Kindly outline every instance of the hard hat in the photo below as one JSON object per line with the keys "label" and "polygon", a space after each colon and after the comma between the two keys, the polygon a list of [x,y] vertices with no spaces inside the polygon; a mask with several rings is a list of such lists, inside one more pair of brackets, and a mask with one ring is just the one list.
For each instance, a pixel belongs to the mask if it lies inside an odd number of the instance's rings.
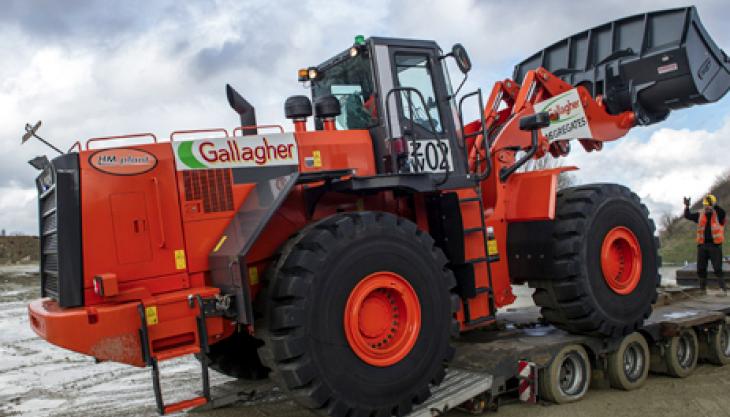
{"label": "hard hat", "polygon": [[717,199],[714,195],[710,194],[709,193],[703,201],[703,205],[706,206],[713,206],[717,203]]}

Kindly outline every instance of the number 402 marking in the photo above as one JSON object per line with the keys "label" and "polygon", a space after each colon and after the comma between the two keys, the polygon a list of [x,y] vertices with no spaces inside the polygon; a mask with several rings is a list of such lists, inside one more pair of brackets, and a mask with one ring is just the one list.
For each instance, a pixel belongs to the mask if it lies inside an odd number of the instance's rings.
{"label": "number 402 marking", "polygon": [[415,146],[415,149],[411,149],[411,154],[415,166],[416,172],[443,172],[452,170],[449,145],[446,140],[429,140],[425,141],[408,142],[411,147]]}

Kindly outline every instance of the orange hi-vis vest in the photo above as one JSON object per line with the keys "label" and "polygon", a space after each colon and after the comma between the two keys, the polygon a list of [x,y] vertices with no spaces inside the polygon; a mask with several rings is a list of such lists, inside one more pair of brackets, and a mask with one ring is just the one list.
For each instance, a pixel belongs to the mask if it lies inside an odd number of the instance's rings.
{"label": "orange hi-vis vest", "polygon": [[[724,224],[719,223],[717,215],[713,214],[711,218],[711,231],[714,244],[722,244],[724,241]],[[705,230],[707,222],[707,214],[703,211],[699,213],[699,218],[697,230],[697,244],[705,244]]]}

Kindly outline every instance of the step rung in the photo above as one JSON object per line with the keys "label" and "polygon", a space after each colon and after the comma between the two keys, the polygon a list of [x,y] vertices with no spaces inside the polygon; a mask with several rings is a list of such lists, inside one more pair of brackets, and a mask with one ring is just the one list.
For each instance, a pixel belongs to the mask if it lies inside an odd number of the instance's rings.
{"label": "step rung", "polygon": [[191,399],[179,401],[179,402],[167,405],[164,406],[164,414],[168,414],[182,411],[188,409],[201,406],[207,404],[208,400],[203,396],[199,396]]}
{"label": "step rung", "polygon": [[469,197],[465,198],[459,199],[459,202],[475,202],[480,201],[482,200],[478,197]]}
{"label": "step rung", "polygon": [[489,260],[488,258],[484,257],[479,257],[481,258],[477,258],[471,259],[466,261],[466,263],[471,264],[481,263],[488,262]]}
{"label": "step rung", "polygon": [[478,295],[487,293],[487,294],[491,293],[491,292],[490,288],[486,287],[478,287],[475,289],[475,293]]}
{"label": "step rung", "polygon": [[485,231],[485,229],[481,227],[473,227],[475,228],[470,228],[464,229],[464,234],[474,233],[476,232],[483,231],[481,232]]}

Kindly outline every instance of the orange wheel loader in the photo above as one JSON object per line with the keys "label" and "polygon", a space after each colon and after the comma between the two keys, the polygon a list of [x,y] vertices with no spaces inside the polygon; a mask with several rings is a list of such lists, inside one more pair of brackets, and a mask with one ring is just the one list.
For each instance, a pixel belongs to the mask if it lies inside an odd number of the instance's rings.
{"label": "orange wheel loader", "polygon": [[[558,190],[558,176],[574,167],[526,171],[525,164],[534,159],[566,156],[576,142],[588,152],[600,151],[604,142],[620,139],[632,128],[664,121],[671,110],[718,101],[730,87],[729,59],[707,34],[693,7],[630,16],[574,35],[552,45],[516,65],[513,77],[496,83],[485,101],[480,90],[465,94],[453,88],[446,62],[453,60],[465,79],[472,66],[465,48],[457,43],[447,54],[433,41],[357,36],[353,45],[322,64],[299,70],[298,79],[311,87],[311,96],[290,96],[284,104],[285,116],[293,121],[293,133],[275,125],[257,125],[254,107],[228,85],[228,101],[241,118],[238,128],[173,132],[164,142],[149,134],[93,138],[50,160],[42,156],[31,161],[41,172],[38,178],[42,297],[28,306],[32,330],[52,344],[104,360],[152,368],[157,408],[162,415],[209,402],[208,367],[234,377],[252,379],[272,378],[301,405],[331,416],[402,416],[430,396],[430,387],[440,383],[455,352],[450,343],[458,334],[494,325],[496,310],[515,301],[510,285],[526,283],[535,288],[534,299],[547,322],[571,332],[609,337],[625,336],[641,326],[656,298],[660,264],[654,225],[636,194],[617,184],[593,184]],[[166,405],[160,389],[158,362],[192,353],[200,359],[203,372],[203,396]],[[479,108],[479,119],[465,122],[462,111],[468,103]],[[36,135],[37,126],[28,126],[25,139]],[[307,130],[307,120],[314,115],[315,130]]]}

